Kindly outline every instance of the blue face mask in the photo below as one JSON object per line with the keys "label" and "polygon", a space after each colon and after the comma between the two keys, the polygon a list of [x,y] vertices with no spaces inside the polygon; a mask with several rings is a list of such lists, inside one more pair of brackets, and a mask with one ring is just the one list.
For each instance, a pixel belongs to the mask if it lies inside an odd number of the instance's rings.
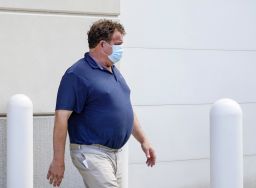
{"label": "blue face mask", "polygon": [[119,62],[121,58],[123,53],[123,49],[122,45],[112,45],[112,54],[108,56],[109,60],[114,64],[118,62],[118,60]]}

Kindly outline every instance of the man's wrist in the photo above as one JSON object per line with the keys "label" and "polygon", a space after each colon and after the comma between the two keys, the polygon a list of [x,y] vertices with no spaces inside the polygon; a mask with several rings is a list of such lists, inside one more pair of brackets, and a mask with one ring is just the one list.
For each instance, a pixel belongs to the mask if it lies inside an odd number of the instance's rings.
{"label": "man's wrist", "polygon": [[140,144],[141,142],[141,146],[142,145],[146,143],[149,143],[148,139],[144,138],[145,139],[141,140]]}
{"label": "man's wrist", "polygon": [[61,165],[59,166],[64,165],[64,157],[60,157],[54,156],[53,159],[54,163],[59,165]]}

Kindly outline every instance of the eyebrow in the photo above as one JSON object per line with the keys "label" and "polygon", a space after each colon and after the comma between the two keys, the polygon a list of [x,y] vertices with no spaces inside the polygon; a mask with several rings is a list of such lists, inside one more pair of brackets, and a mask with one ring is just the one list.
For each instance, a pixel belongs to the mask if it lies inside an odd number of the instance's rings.
{"label": "eyebrow", "polygon": [[120,45],[124,42],[122,41],[118,41],[120,42],[116,42],[115,45]]}

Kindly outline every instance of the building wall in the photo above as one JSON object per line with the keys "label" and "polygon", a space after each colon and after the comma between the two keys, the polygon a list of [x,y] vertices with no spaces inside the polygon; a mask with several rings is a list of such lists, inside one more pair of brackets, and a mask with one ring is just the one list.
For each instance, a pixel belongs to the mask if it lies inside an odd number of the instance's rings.
{"label": "building wall", "polygon": [[[125,40],[125,55],[121,65],[121,70],[124,74],[132,90],[132,100],[142,126],[155,148],[158,156],[155,168],[147,168],[145,164],[145,158],[139,146],[132,137],[129,143],[129,187],[136,188],[152,187],[167,188],[208,188],[210,179],[209,174],[209,122],[208,117],[211,104],[218,99],[224,97],[230,97],[241,103],[244,113],[244,162],[245,168],[244,172],[245,188],[256,188],[256,139],[254,135],[256,128],[255,123],[256,98],[255,73],[256,47],[255,4],[254,0],[236,1],[171,0],[149,1],[122,0],[120,11],[118,0],[99,0],[60,1],[41,1],[24,0],[20,1],[0,1],[0,49],[1,53],[0,60],[1,67],[0,74],[0,188],[6,188],[6,104],[10,96],[17,93],[23,93],[29,96],[34,104],[34,188],[51,187],[46,180],[46,175],[52,156],[52,143],[53,115],[57,89],[61,76],[68,66],[82,56],[87,47],[86,32],[93,21],[103,17],[117,19],[120,12],[120,18],[128,33]],[[66,154],[66,169],[62,187],[83,187],[82,179],[72,164],[67,149]]]}
{"label": "building wall", "polygon": [[[54,1],[48,0],[43,1],[37,0],[16,0],[12,1],[0,1],[0,26],[1,24],[0,34],[0,96],[0,188],[6,188],[6,107],[8,100],[13,94],[22,93],[30,97],[33,102],[34,110],[34,188],[44,188],[51,187],[46,178],[48,168],[52,159],[52,147],[53,115],[58,85],[65,70],[77,60],[83,56],[84,52],[88,50],[86,33],[93,22],[101,18],[117,19],[120,12],[120,4],[119,0],[96,0],[92,1],[88,0],[79,0],[75,2],[70,0],[63,1],[59,0]],[[84,187],[82,180],[76,169],[72,165],[68,150],[68,146],[69,140],[67,140],[66,153],[66,165],[65,176],[61,187],[66,188],[77,187],[75,188]]]}
{"label": "building wall", "polygon": [[29,96],[34,104],[34,113],[46,113],[53,112],[55,105],[56,93],[59,82],[65,70],[77,60],[82,57],[85,51],[88,50],[87,37],[86,33],[93,21],[97,20],[104,17],[106,18],[117,19],[120,9],[118,0],[108,0],[110,1],[98,0],[93,1],[87,0],[80,0],[75,3],[70,0],[63,1],[59,0],[55,1],[25,0],[17,0],[13,1],[0,1],[0,25],[1,23],[0,48],[1,53],[0,60],[1,65],[0,78],[0,94],[1,98],[0,103],[0,113],[5,113],[5,106],[10,96],[17,93],[23,93]]}
{"label": "building wall", "polygon": [[142,126],[155,148],[157,155],[157,165],[152,169],[146,167],[144,155],[135,140],[131,139],[129,145],[129,187],[138,188],[144,187],[151,188],[155,187],[168,188],[208,188],[210,183],[210,163],[209,158],[210,154],[209,141],[209,111],[212,105],[217,99],[226,97],[234,99],[240,103],[244,112],[244,180],[245,188],[251,188],[256,187],[256,138],[254,134],[256,130],[255,122],[256,100],[256,63],[256,27],[255,23],[256,17],[256,2],[251,0],[241,1],[170,0],[148,1],[122,0],[120,18],[127,31],[127,35],[125,39],[125,55],[121,65],[121,69],[125,76],[128,83],[132,89],[132,99],[135,111],[137,112]]}

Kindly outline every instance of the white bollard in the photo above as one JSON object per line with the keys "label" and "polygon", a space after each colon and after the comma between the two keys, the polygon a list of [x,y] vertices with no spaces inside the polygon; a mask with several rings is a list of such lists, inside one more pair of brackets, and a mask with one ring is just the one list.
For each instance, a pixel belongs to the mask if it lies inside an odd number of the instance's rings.
{"label": "white bollard", "polygon": [[26,96],[22,94],[16,94],[10,98],[7,108],[7,188],[33,188],[33,106],[31,100]]}
{"label": "white bollard", "polygon": [[239,104],[235,101],[231,99],[221,99],[216,102],[212,107],[210,113],[210,156],[211,160],[210,163],[211,188],[243,188],[243,151],[242,128],[242,111]]}

